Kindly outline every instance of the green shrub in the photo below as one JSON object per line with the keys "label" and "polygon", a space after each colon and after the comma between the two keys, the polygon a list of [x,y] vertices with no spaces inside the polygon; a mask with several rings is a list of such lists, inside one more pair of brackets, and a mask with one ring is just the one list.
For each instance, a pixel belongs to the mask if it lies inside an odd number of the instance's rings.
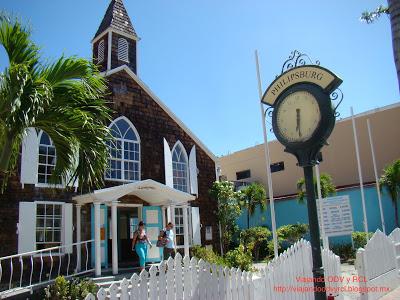
{"label": "green shrub", "polygon": [[249,251],[252,255],[257,262],[259,260],[259,256],[261,245],[271,236],[271,232],[265,227],[254,227],[244,230],[242,230],[240,234],[240,242],[244,247],[245,252]]}
{"label": "green shrub", "polygon": [[299,223],[295,224],[290,224],[279,227],[277,231],[278,239],[285,241],[291,245],[298,241],[301,238],[308,232],[308,224],[302,224]]}
{"label": "green shrub", "polygon": [[45,299],[55,300],[84,299],[89,293],[96,294],[97,292],[97,287],[93,281],[86,279],[75,279],[71,281],[66,280],[63,276],[58,276],[55,280],[54,284],[44,289],[45,295]]}
{"label": "green shrub", "polygon": [[245,251],[244,247],[245,246],[241,245],[239,247],[233,250],[230,250],[225,256],[225,262],[226,266],[230,267],[239,268],[244,271],[250,271],[252,268],[252,256],[250,252]]}
{"label": "green shrub", "polygon": [[196,246],[191,248],[192,255],[198,259],[202,259],[210,263],[224,266],[229,267],[239,268],[245,271],[248,271],[252,269],[252,257],[250,252],[247,251],[246,252],[242,244],[239,247],[233,250],[228,251],[224,257],[222,257],[214,252],[213,250],[204,248],[206,247]]}
{"label": "green shrub", "polygon": [[[274,244],[273,239],[272,239],[268,241],[267,246],[269,257],[273,257],[274,255]],[[278,240],[278,253],[281,253],[282,251],[282,241],[279,240],[279,237]]]}
{"label": "green shrub", "polygon": [[[354,245],[354,249],[356,250],[360,248],[364,248],[367,242],[366,239],[366,233],[364,232],[353,232],[352,235],[352,237]],[[369,235],[369,239],[372,237],[373,233],[371,232],[369,232],[368,235]]]}
{"label": "green shrub", "polygon": [[206,247],[202,247],[197,245],[191,248],[191,250],[192,256],[196,257],[198,259],[202,259],[209,262],[210,263],[215,264],[224,265],[224,260],[221,256],[216,253],[211,249],[207,249]]}
{"label": "green shrub", "polygon": [[[284,251],[284,250],[292,245],[300,239],[304,237],[308,231],[308,224],[296,223],[298,224],[290,224],[282,226],[277,229],[278,251],[280,253]],[[269,255],[271,258],[274,254],[274,247],[273,240],[269,240],[267,246],[269,251]]]}
{"label": "green shrub", "polygon": [[352,246],[352,244],[340,244],[338,245],[334,245],[331,250],[337,255],[341,258],[342,261],[347,261],[350,259],[354,259],[355,257],[355,251]]}

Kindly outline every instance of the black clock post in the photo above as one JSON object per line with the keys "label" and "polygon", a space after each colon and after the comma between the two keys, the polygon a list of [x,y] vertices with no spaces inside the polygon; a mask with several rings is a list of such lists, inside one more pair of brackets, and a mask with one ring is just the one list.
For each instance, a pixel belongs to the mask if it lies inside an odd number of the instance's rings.
{"label": "black clock post", "polygon": [[[294,50],[288,60],[284,63],[281,75],[270,84],[262,98],[262,102],[270,106],[267,110],[272,117],[272,127],[276,137],[285,147],[285,151],[296,156],[299,166],[303,168],[306,189],[309,225],[311,241],[313,268],[314,295],[316,300],[326,300],[326,296],[324,276],[324,271],[322,263],[320,237],[313,174],[313,166],[318,163],[318,155],[323,146],[327,144],[327,140],[333,130],[338,114],[336,110],[344,97],[338,87],[343,81],[330,71],[320,66],[318,62],[314,65],[308,56]],[[332,105],[335,100],[339,101],[337,105]]]}
{"label": "black clock post", "polygon": [[319,228],[316,202],[315,199],[315,195],[313,179],[313,166],[304,166],[304,175],[306,188],[307,202],[309,224],[311,243],[312,250],[313,270],[314,287],[315,299],[322,300],[326,300],[326,295],[324,277],[324,271],[322,263],[321,249]]}

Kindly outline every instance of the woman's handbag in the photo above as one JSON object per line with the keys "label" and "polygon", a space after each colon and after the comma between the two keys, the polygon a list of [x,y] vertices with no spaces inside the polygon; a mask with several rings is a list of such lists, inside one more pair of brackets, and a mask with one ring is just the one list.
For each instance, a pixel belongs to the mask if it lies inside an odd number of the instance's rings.
{"label": "woman's handbag", "polygon": [[159,247],[165,247],[165,246],[167,242],[166,236],[166,232],[163,230],[161,232],[160,230],[160,235],[158,237],[158,241],[157,239],[156,246]]}

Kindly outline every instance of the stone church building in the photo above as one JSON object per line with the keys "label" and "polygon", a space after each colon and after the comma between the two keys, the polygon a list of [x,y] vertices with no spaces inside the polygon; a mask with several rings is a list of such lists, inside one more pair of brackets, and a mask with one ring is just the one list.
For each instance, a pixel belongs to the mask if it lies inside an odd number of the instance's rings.
{"label": "stone church building", "polygon": [[[139,40],[122,0],[112,0],[92,41],[93,58],[109,85],[108,100],[114,111],[113,120],[109,125],[115,141],[109,145],[110,153],[109,164],[104,173],[105,187],[92,193],[82,195],[62,185],[56,186],[48,184],[48,180],[57,159],[57,153],[51,140],[45,132],[30,129],[23,143],[18,172],[10,179],[7,189],[0,196],[0,208],[2,215],[0,222],[0,256],[26,252],[93,239],[92,260],[98,274],[100,267],[111,267],[118,272],[118,266],[131,265],[137,261],[131,249],[131,240],[137,224],[140,220],[146,221],[148,234],[154,241],[160,229],[169,221],[175,222],[176,246],[186,253],[193,244],[209,245],[219,250],[219,235],[215,212],[217,208],[215,201],[209,197],[208,190],[216,179],[216,157],[154,93],[137,75],[137,49]],[[161,257],[161,248],[153,247],[149,254],[149,261],[158,261]]]}

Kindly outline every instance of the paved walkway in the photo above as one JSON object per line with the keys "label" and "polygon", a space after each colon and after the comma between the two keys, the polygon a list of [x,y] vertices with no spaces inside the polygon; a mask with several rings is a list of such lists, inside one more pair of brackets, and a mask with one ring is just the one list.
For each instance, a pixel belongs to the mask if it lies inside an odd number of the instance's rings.
{"label": "paved walkway", "polygon": [[[345,277],[352,277],[353,275],[357,275],[357,273],[353,265],[345,263],[341,264],[341,271],[342,269],[341,275]],[[400,298],[400,287],[398,287],[398,288],[380,298],[380,300],[399,300]],[[360,295],[357,293],[344,293],[344,300],[356,300],[360,299]],[[353,283],[351,283],[352,286],[356,286],[359,284]]]}
{"label": "paved walkway", "polygon": [[[342,275],[345,279],[347,278],[351,278],[358,275],[357,271],[355,269],[354,265],[346,263],[342,263],[344,264],[341,264],[341,277]],[[360,299],[360,297],[359,293],[351,292],[347,292],[343,294],[344,296],[344,300],[353,300]],[[358,288],[359,284],[356,282],[351,282],[351,283],[347,285],[352,286],[357,286]]]}
{"label": "paved walkway", "polygon": [[388,294],[387,294],[381,298],[379,299],[382,300],[399,300],[400,298],[400,287],[398,287],[398,288],[394,290]]}

